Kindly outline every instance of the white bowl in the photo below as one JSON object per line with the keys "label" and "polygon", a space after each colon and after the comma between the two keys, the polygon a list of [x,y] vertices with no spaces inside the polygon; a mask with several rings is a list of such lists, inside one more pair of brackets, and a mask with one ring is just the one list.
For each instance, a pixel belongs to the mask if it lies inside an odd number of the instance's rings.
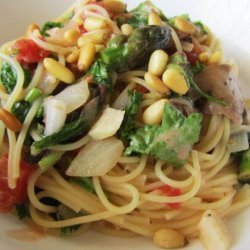
{"label": "white bowl", "polygon": [[[250,1],[246,0],[234,1],[236,0],[199,0],[187,0],[183,1],[179,0],[166,0],[158,1],[154,1],[164,11],[167,16],[173,16],[179,14],[188,13],[193,19],[202,20],[214,31],[221,40],[227,58],[234,58],[239,66],[241,79],[244,84],[244,96],[250,96],[250,88],[248,85],[250,82],[250,31],[249,27],[250,23]],[[67,250],[78,250],[82,249],[95,250],[104,250],[117,249],[122,250],[139,249],[148,250],[159,249],[152,244],[151,240],[143,237],[130,239],[119,239],[90,232],[79,237],[65,238],[57,238],[48,236],[41,240],[34,243],[29,243],[16,240],[11,238],[6,235],[6,231],[25,227],[19,220],[12,215],[0,215],[0,250],[50,250],[54,249]],[[41,24],[45,21],[57,16],[65,10],[72,2],[72,0],[44,0],[40,1],[28,0],[1,0],[0,15],[0,44],[6,42],[23,34],[28,24],[33,23],[37,23]],[[229,225],[230,231],[234,238],[233,249],[242,250],[249,249],[250,238],[249,237],[250,209],[246,209],[240,214],[230,220]],[[199,242],[194,242],[184,249],[189,250],[196,250],[201,249]],[[129,7],[133,7],[141,1],[127,0]]]}

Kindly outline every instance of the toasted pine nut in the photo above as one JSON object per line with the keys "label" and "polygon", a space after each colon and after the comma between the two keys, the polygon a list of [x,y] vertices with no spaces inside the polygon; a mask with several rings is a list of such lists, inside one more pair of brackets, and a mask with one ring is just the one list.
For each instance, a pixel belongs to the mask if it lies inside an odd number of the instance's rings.
{"label": "toasted pine nut", "polygon": [[69,84],[73,82],[74,82],[75,78],[74,74],[67,68],[61,64],[57,61],[51,58],[45,58],[43,62],[45,68],[50,74],[54,76],[61,81]]}
{"label": "toasted pine nut", "polygon": [[97,53],[99,52],[105,48],[105,46],[101,44],[96,44],[95,47],[96,54]]}
{"label": "toasted pine nut", "polygon": [[184,236],[180,233],[177,231],[170,229],[164,228],[159,230],[158,230],[154,233],[153,240],[154,242],[157,246],[169,249],[176,248],[180,248],[186,245],[186,240]]}
{"label": "toasted pine nut", "polygon": [[145,80],[148,85],[156,91],[162,94],[169,94],[170,92],[167,86],[165,85],[164,84],[158,77],[148,72],[145,75]]}
{"label": "toasted pine nut", "polygon": [[142,118],[144,123],[148,125],[153,125],[158,124],[162,121],[164,106],[168,101],[167,99],[162,99],[157,101],[148,107],[144,112]]}
{"label": "toasted pine nut", "polygon": [[84,22],[84,28],[89,31],[91,31],[105,28],[107,26],[107,22],[104,20],[100,18],[94,17],[87,17]]}
{"label": "toasted pine nut", "polygon": [[222,63],[223,55],[222,51],[221,50],[217,50],[219,51],[214,52],[210,57],[208,60],[208,64],[210,65],[215,64],[220,64]]}
{"label": "toasted pine nut", "polygon": [[197,30],[196,26],[194,25],[190,22],[180,17],[176,17],[175,19],[174,26],[179,30],[187,34],[194,34]]}
{"label": "toasted pine nut", "polygon": [[121,1],[117,0],[104,0],[103,3],[106,9],[111,12],[115,14],[117,14],[124,13],[126,9],[126,5]]}
{"label": "toasted pine nut", "polygon": [[181,95],[183,95],[187,93],[188,89],[189,89],[186,81],[184,76],[180,74],[178,70],[173,68],[170,68],[166,70],[163,75],[163,82],[168,88]]}
{"label": "toasted pine nut", "polygon": [[94,34],[88,35],[84,35],[79,38],[77,42],[78,46],[78,47],[82,48],[84,46],[89,43],[100,44],[102,44],[104,41],[107,35],[107,31],[105,30],[100,30],[100,31]]}
{"label": "toasted pine nut", "polygon": [[150,58],[148,69],[149,72],[157,76],[161,76],[164,72],[166,68],[168,60],[168,54],[162,50],[157,50],[153,52]]}
{"label": "toasted pine nut", "polygon": [[2,108],[0,108],[0,119],[6,126],[8,128],[14,132],[15,132],[15,133],[20,131],[22,127],[22,123],[12,114],[8,111]]}
{"label": "toasted pine nut", "polygon": [[155,12],[151,12],[149,15],[148,24],[151,25],[161,25],[162,23],[162,21],[160,17]]}
{"label": "toasted pine nut", "polygon": [[66,61],[69,63],[73,63],[77,61],[79,57],[80,51],[78,50],[73,51],[71,54],[70,54],[67,56]]}
{"label": "toasted pine nut", "polygon": [[93,43],[88,43],[90,44],[87,44],[81,49],[80,54],[78,61],[78,67],[80,71],[84,71],[88,70],[88,69],[93,62],[94,61],[95,53],[95,47]]}
{"label": "toasted pine nut", "polygon": [[204,53],[200,53],[199,56],[199,61],[203,63],[207,62],[209,58],[209,53],[207,52],[202,52]]}
{"label": "toasted pine nut", "polygon": [[39,26],[36,24],[33,24],[29,25],[26,31],[26,36],[28,36],[32,33],[33,33],[34,30],[38,29],[39,31]]}
{"label": "toasted pine nut", "polygon": [[64,36],[64,40],[70,43],[75,44],[77,43],[77,41],[81,34],[80,33],[78,30],[69,30],[65,32],[63,36]]}
{"label": "toasted pine nut", "polygon": [[130,24],[124,24],[121,26],[121,30],[124,35],[128,36],[132,33],[134,29],[133,28]]}

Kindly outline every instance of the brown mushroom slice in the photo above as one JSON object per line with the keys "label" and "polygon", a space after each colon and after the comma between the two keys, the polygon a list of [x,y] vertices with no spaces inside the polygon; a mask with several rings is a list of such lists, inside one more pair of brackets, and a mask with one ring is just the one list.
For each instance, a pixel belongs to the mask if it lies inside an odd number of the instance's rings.
{"label": "brown mushroom slice", "polygon": [[226,103],[226,105],[222,105],[212,102],[207,102],[203,109],[204,113],[211,114],[219,114],[227,116],[231,120],[235,123],[241,124],[243,120],[244,107],[243,96],[241,92],[239,80],[236,77],[232,69],[229,65],[225,64],[219,65],[213,65],[205,67],[201,72],[196,75],[194,79],[196,83],[201,89],[203,91],[219,99],[223,99]]}

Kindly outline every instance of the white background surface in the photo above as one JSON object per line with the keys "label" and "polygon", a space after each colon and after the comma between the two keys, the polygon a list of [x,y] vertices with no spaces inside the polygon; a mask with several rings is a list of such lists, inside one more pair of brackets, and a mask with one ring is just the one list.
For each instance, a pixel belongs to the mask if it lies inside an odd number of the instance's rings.
{"label": "white background surface", "polygon": [[[217,35],[221,39],[227,58],[233,58],[239,64],[241,81],[244,83],[244,93],[247,97],[250,93],[250,0],[184,0],[155,0],[154,2],[162,9],[167,16],[188,13],[193,20],[203,20]],[[6,231],[25,227],[16,218],[10,215],[0,215],[0,250],[53,250],[57,249],[64,250],[81,250],[85,249],[92,250],[108,250],[112,249],[127,250],[136,249],[151,250],[158,249],[152,244],[150,239],[141,238],[131,239],[118,239],[101,235],[100,234],[88,233],[76,238],[56,238],[48,237],[35,243],[26,243],[8,238],[5,233]],[[41,24],[45,21],[58,15],[66,9],[74,1],[68,0],[0,0],[0,44],[23,34],[28,24],[33,23],[37,23]],[[230,231],[234,237],[234,242],[233,249],[238,250],[245,250],[250,249],[250,236],[249,232],[250,224],[250,208],[229,221]],[[190,250],[194,250],[201,249],[198,243],[184,248]],[[126,0],[130,7],[137,5],[141,1],[133,0]]]}

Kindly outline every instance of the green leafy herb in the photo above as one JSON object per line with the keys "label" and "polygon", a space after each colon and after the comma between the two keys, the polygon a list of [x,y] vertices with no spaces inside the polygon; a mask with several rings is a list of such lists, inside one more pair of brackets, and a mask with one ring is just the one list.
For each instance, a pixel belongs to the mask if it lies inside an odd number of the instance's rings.
{"label": "green leafy herb", "polygon": [[167,68],[172,68],[178,70],[180,74],[182,74],[185,78],[189,86],[191,86],[200,96],[205,98],[210,101],[213,102],[217,103],[221,105],[225,105],[226,104],[224,100],[218,99],[202,91],[194,81],[193,78],[193,73],[187,59],[185,54],[177,52],[173,55],[172,55],[170,59],[170,63],[168,64]]}
{"label": "green leafy herb", "polygon": [[84,189],[91,193],[94,193],[95,195],[95,188],[92,181],[91,177],[83,177],[79,178],[72,178],[71,181],[76,184],[83,188]]}
{"label": "green leafy herb", "polygon": [[250,149],[248,150],[243,152],[241,156],[240,164],[239,173],[238,177],[241,182],[244,183],[249,183],[250,185]]}
{"label": "green leafy herb", "polygon": [[101,84],[105,85],[108,90],[111,91],[113,90],[112,71],[109,66],[100,59],[98,59],[92,66],[89,71],[88,73],[92,75],[94,83],[97,84]]}
{"label": "green leafy herb", "polygon": [[201,71],[202,71],[205,66],[205,65],[199,62],[195,62],[197,63],[195,65],[191,65],[191,71],[193,75],[195,75]]}
{"label": "green leafy herb", "polygon": [[130,155],[134,153],[138,154],[149,154],[154,156],[158,159],[165,161],[170,164],[176,167],[182,166],[186,161],[192,148],[193,144],[198,141],[201,128],[201,124],[202,116],[200,113],[194,113],[186,118],[182,113],[171,105],[167,103],[164,107],[163,120],[161,125],[145,126],[137,130],[135,134],[130,137],[130,146],[126,149],[125,154]]}
{"label": "green leafy herb", "polygon": [[102,50],[100,54],[103,61],[111,67],[118,72],[122,72],[133,69],[140,66],[144,65],[148,60],[153,51],[160,49],[165,49],[170,38],[170,30],[168,27],[158,26],[146,26],[134,30],[129,38],[125,38],[119,35],[119,39],[116,37],[111,41],[106,49]]}
{"label": "green leafy herb", "polygon": [[29,212],[28,205],[24,203],[23,203],[16,205],[16,208],[15,206],[17,213],[17,214],[20,220],[24,219],[25,218],[29,218],[30,216]]}
{"label": "green leafy herb", "polygon": [[37,141],[32,144],[31,151],[32,154],[35,155],[46,149],[55,145],[63,143],[76,138],[77,137],[86,133],[88,128],[88,124],[84,118],[79,118],[79,119],[73,122],[66,124],[60,131],[49,136],[45,137],[39,141]]}
{"label": "green leafy herb", "polygon": [[[16,85],[17,80],[17,76],[16,72],[12,67],[11,65],[5,62],[3,62],[0,74],[0,80],[6,89],[7,93],[11,94]],[[23,69],[24,73],[24,87],[27,87],[31,80],[31,73],[29,70]]]}
{"label": "green leafy herb", "polygon": [[0,75],[0,79],[2,83],[6,89],[6,90],[9,94],[12,93],[12,92],[15,87],[17,79],[16,71],[11,67],[11,65],[5,62],[3,62]]}
{"label": "green leafy herb", "polygon": [[49,30],[53,28],[57,28],[55,27],[62,28],[63,26],[63,24],[59,22],[46,22],[43,26],[41,30],[41,33],[42,35],[47,37],[48,36],[50,35],[46,32]]}
{"label": "green leafy herb", "polygon": [[11,111],[21,122],[25,122],[24,121],[30,109],[30,103],[24,100],[20,101],[19,101],[15,103],[14,104],[11,109]]}
{"label": "green leafy herb", "polygon": [[207,29],[201,21],[196,21],[192,23],[199,29],[199,30],[202,35],[204,35],[208,33],[207,30]]}
{"label": "green leafy herb", "polygon": [[63,236],[63,237],[71,235],[71,234],[79,229],[81,225],[72,225],[74,226],[62,227],[61,230],[61,236]]}
{"label": "green leafy herb", "polygon": [[123,122],[119,131],[120,136],[123,141],[128,141],[130,136],[134,133],[136,129],[135,122],[136,116],[138,112],[142,98],[142,93],[136,91],[134,92],[129,92],[128,94],[130,98],[129,104],[125,109],[125,114]]}

